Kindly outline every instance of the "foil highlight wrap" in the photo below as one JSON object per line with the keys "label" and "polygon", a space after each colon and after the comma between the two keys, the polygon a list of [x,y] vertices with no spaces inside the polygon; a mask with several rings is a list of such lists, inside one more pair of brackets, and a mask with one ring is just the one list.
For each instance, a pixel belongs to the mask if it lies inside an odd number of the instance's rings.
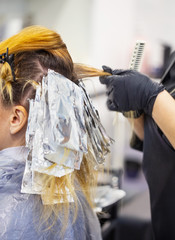
{"label": "foil highlight wrap", "polygon": [[[110,144],[114,141],[109,137],[108,137],[103,126],[102,125],[97,111],[94,107],[85,89],[84,85],[80,80],[79,85],[77,85],[58,73],[48,69],[48,75],[43,78],[41,84],[37,85],[35,99],[29,99],[29,111],[28,124],[26,134],[26,145],[28,148],[28,152],[22,184],[21,191],[23,193],[36,194],[43,194],[43,177],[45,174],[57,177],[61,177],[65,175],[70,174],[76,169],[79,170],[84,156],[87,160],[90,159],[94,161],[94,167],[96,168],[105,161],[105,156],[109,151]],[[70,201],[72,201],[72,197],[70,196]]]}
{"label": "foil highlight wrap", "polygon": [[74,83],[63,76],[49,69],[47,76],[42,78],[42,83],[37,86],[35,98],[34,100],[29,100],[30,105],[27,130],[26,133],[26,145],[29,150],[28,156],[26,160],[26,165],[24,173],[21,191],[26,193],[41,194],[43,189],[42,180],[42,174],[46,174],[59,177],[72,173],[75,168],[79,170],[83,156],[83,154],[87,152],[87,136],[85,126],[83,104],[84,106],[84,98],[82,89]]}
{"label": "foil highlight wrap", "polygon": [[84,94],[84,113],[85,125],[87,134],[88,142],[88,151],[86,155],[87,159],[92,157],[95,163],[95,168],[99,169],[98,168],[100,164],[104,164],[106,155],[110,152],[110,145],[115,141],[107,135],[105,130],[100,120],[99,114],[98,112],[93,105],[91,100],[87,92],[86,91],[84,83],[80,80],[79,85],[82,89]]}

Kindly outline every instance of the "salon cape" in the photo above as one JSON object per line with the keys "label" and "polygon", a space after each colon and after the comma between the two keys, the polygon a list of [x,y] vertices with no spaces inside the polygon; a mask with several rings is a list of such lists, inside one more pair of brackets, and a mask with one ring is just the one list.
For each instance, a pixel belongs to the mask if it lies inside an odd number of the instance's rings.
{"label": "salon cape", "polygon": [[[40,200],[38,201],[39,196],[35,195],[23,194],[20,192],[22,179],[25,165],[25,159],[27,152],[27,148],[23,147],[14,147],[12,148],[8,148],[0,151],[0,239],[3,240],[46,240],[56,240],[61,239],[59,234],[62,227],[61,216],[59,216],[54,226],[51,230],[44,231],[44,225],[43,229],[37,230],[38,223],[40,218],[38,209],[42,207],[42,203]],[[77,218],[74,224],[72,224],[73,214],[74,213],[70,213],[67,227],[63,239],[70,240],[101,240],[101,232],[100,225],[98,219],[96,215],[92,210],[86,201],[82,193],[78,193],[79,201],[79,208]],[[37,200],[39,205],[37,207],[36,205]]]}

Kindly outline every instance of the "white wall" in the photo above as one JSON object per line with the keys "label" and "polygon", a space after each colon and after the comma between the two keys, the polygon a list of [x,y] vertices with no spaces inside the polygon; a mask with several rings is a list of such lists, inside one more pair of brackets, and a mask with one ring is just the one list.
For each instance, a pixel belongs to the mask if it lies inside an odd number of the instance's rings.
{"label": "white wall", "polygon": [[0,0],[0,40],[6,39],[7,38],[18,32],[22,27],[26,16],[28,12],[27,4],[26,0]]}
{"label": "white wall", "polygon": [[148,56],[147,60],[152,67],[158,66],[162,64],[162,44],[171,44],[173,51],[175,48],[175,29],[174,31],[175,16],[174,12],[175,6],[175,2],[172,0],[145,0],[139,1],[141,0],[136,0],[136,6],[135,27],[135,34],[139,35],[146,39],[147,43],[147,52]]}
{"label": "white wall", "polygon": [[37,24],[46,26],[57,31],[62,37],[67,46],[69,51],[75,62],[77,61],[86,62],[89,57],[90,46],[89,42],[91,37],[90,33],[91,25],[90,27],[91,5],[92,1],[82,0],[41,0],[43,1],[30,0],[30,10],[33,17],[33,24]]}
{"label": "white wall", "polygon": [[111,0],[94,0],[93,3],[92,29],[92,61],[96,64],[100,66],[104,63],[112,67],[116,68],[121,68],[128,67],[129,61],[129,50],[133,41],[134,35],[134,26],[135,4],[135,0],[129,1],[125,0],[121,1]]}

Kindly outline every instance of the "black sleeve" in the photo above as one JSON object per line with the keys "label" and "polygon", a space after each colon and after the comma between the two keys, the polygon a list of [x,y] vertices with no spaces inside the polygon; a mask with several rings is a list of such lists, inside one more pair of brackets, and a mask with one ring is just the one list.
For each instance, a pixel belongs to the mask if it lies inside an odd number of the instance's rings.
{"label": "black sleeve", "polygon": [[133,131],[132,136],[130,142],[130,147],[136,150],[143,151],[143,141],[140,140],[134,132]]}

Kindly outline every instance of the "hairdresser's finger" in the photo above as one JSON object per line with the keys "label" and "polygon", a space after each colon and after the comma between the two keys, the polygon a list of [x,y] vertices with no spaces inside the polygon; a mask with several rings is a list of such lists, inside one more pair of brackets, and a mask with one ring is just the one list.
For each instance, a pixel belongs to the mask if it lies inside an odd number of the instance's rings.
{"label": "hairdresser's finger", "polygon": [[99,79],[100,83],[105,84],[107,85],[109,80],[108,81],[108,77],[106,76],[101,76],[103,77],[99,77]]}
{"label": "hairdresser's finger", "polygon": [[115,79],[116,77],[112,75],[108,76],[103,76],[99,77],[100,82],[103,84],[107,85],[107,87],[114,81],[114,77]]}
{"label": "hairdresser's finger", "polygon": [[107,106],[109,110],[113,111],[117,111],[119,106],[116,102],[111,100],[112,99],[108,99],[107,102]]}
{"label": "hairdresser's finger", "polygon": [[125,70],[121,69],[117,69],[113,70],[109,67],[105,65],[102,66],[102,67],[105,73],[106,72],[107,72],[113,75],[123,75],[131,72],[131,70],[127,69]]}
{"label": "hairdresser's finger", "polygon": [[107,88],[108,86],[111,82],[112,81],[111,76],[101,76],[100,78],[99,76],[100,83],[107,85]]}
{"label": "hairdresser's finger", "polygon": [[128,74],[132,72],[132,70],[128,69],[125,70],[121,69],[117,69],[113,70],[113,75],[124,75]]}
{"label": "hairdresser's finger", "polygon": [[111,95],[112,92],[113,94],[114,87],[112,86],[110,87],[108,87],[106,93],[107,96]]}
{"label": "hairdresser's finger", "polygon": [[105,65],[102,66],[102,67],[104,71],[104,72],[108,72],[108,73],[112,74],[113,70],[109,67]]}

